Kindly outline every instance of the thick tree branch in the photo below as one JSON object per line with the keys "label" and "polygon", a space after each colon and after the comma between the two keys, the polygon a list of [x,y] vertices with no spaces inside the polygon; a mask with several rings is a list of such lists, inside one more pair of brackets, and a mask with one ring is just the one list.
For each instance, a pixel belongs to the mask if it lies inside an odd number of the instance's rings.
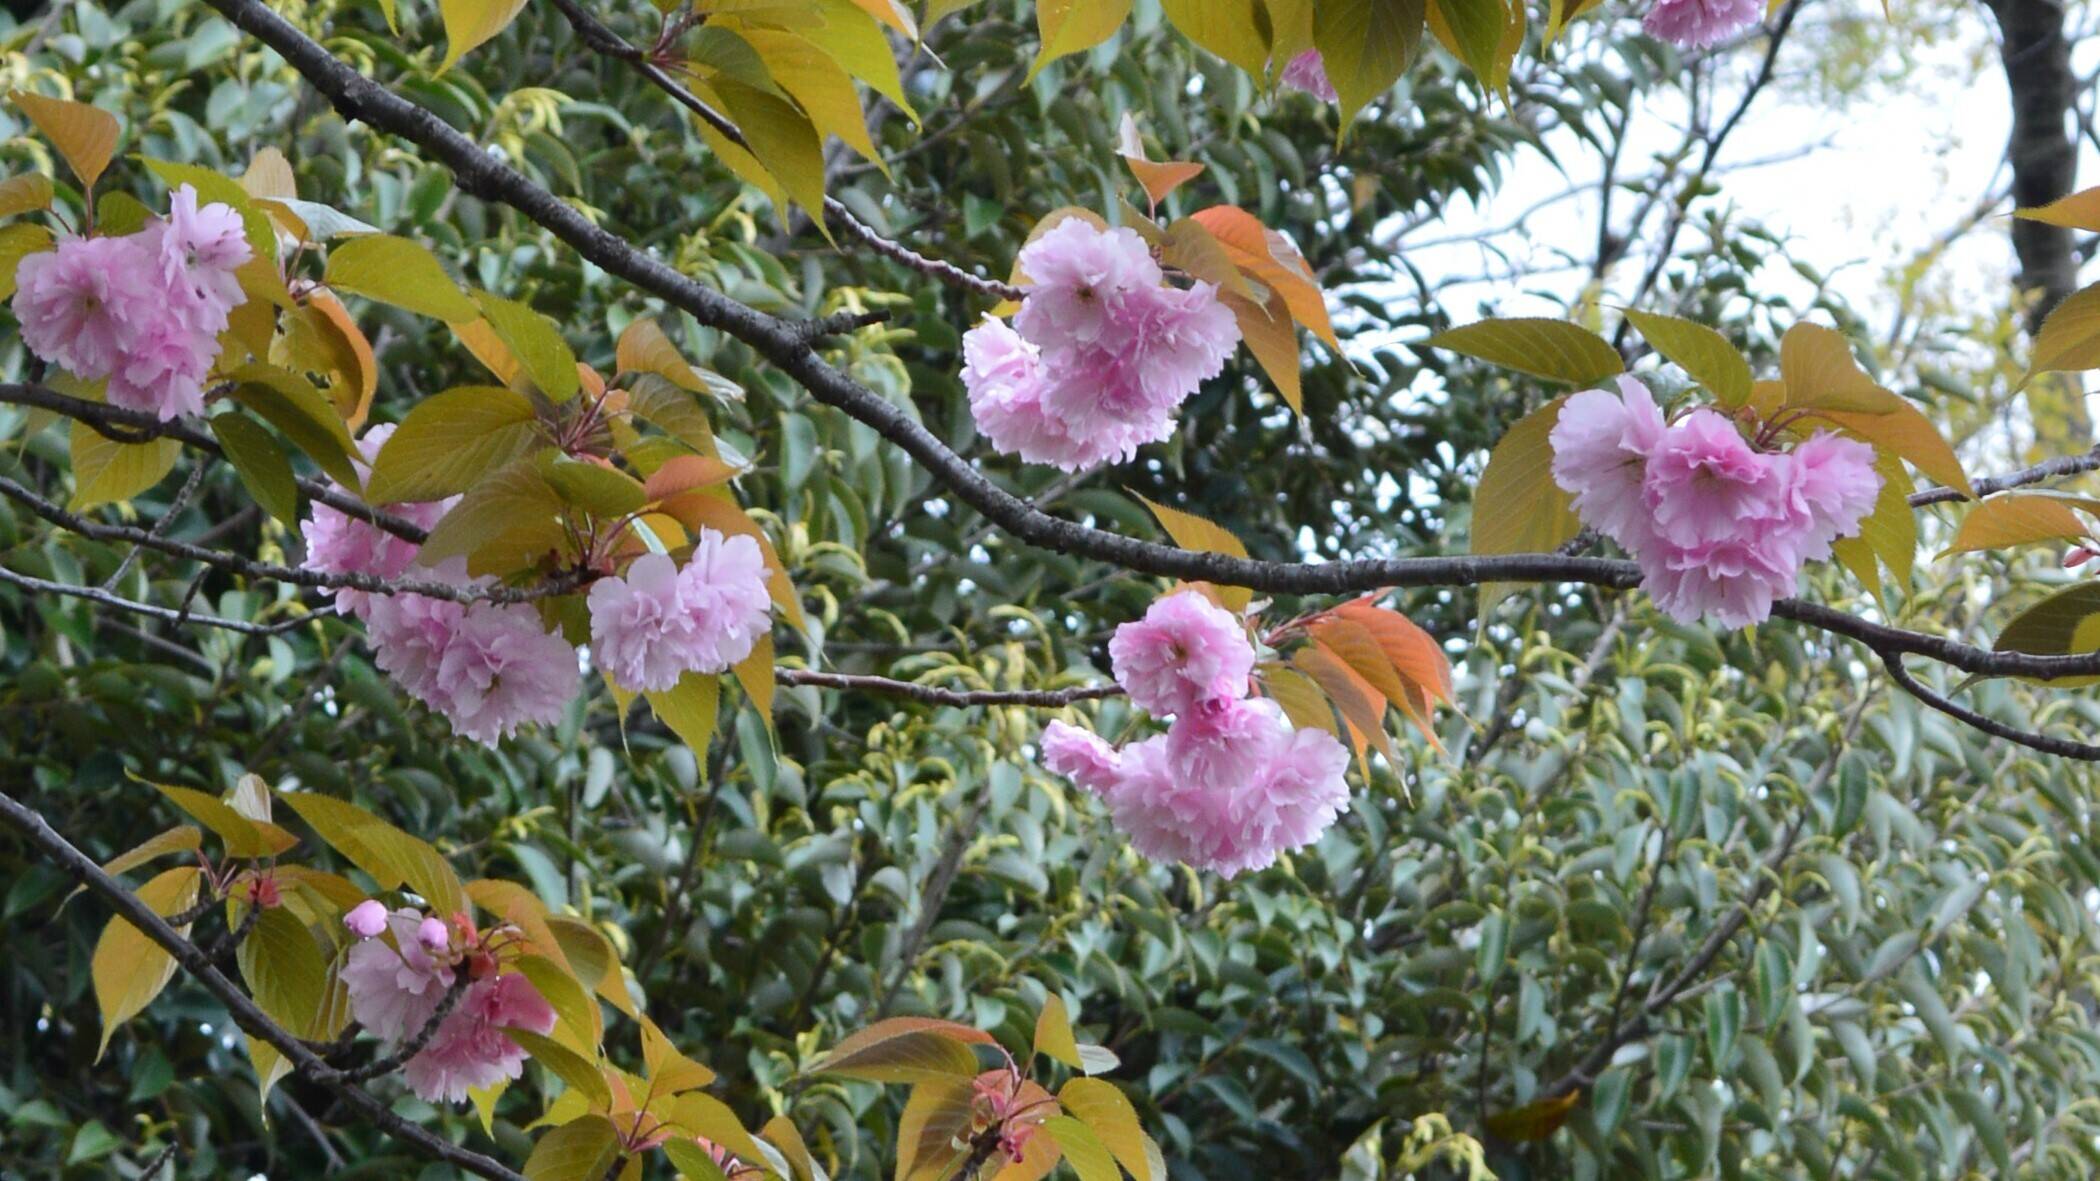
{"label": "thick tree branch", "polygon": [[216,968],[209,956],[55,830],[39,814],[8,795],[0,793],[0,820],[21,834],[34,847],[83,886],[110,903],[117,914],[169,954],[175,962],[228,1009],[231,1018],[244,1032],[281,1052],[299,1076],[334,1093],[376,1127],[419,1148],[429,1156],[492,1181],[525,1181],[523,1175],[484,1155],[442,1139],[394,1113],[385,1102],[346,1079],[345,1074],[318,1058],[300,1039],[278,1025],[250,997]]}
{"label": "thick tree branch", "polygon": [[[2011,99],[2012,131],[2008,152],[2013,174],[2012,192],[2018,207],[2045,205],[2073,191],[2077,164],[2076,144],[2069,120],[2079,90],[2065,28],[2068,5],[2064,0],[1984,0],[2000,27],[2000,54]],[[2018,287],[2034,299],[2027,313],[2028,330],[2036,333],[2047,314],[2076,288],[2078,263],[2072,229],[2024,219],[2013,222],[2011,232],[2019,264]]]}
{"label": "thick tree branch", "polygon": [[[17,383],[0,383],[0,402],[45,409],[91,426],[114,441],[136,443],[158,438],[172,438],[215,457],[224,457],[216,439],[182,419],[164,422],[147,413],[72,397],[40,385]],[[425,530],[407,520],[375,508],[328,482],[297,476],[297,487],[310,499],[320,502],[418,545],[428,537]]]}

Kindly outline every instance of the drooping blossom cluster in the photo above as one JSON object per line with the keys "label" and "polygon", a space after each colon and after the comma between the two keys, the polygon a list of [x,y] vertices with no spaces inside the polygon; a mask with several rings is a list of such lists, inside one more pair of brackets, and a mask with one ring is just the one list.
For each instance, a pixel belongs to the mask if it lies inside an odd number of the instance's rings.
{"label": "drooping blossom cluster", "polygon": [[[414,593],[377,593],[345,588],[334,591],[337,609],[364,622],[376,665],[404,690],[447,718],[455,731],[490,746],[525,725],[556,722],[582,682],[575,648],[547,629],[535,608],[525,603],[461,602]],[[467,576],[463,558],[432,567],[418,564],[419,546],[364,520],[315,501],[302,529],[308,545],[303,568],[327,574],[362,574],[389,580],[406,576],[467,588],[485,583]],[[432,527],[454,503],[449,501],[395,505],[389,510],[421,527]],[[382,425],[368,430],[359,442],[363,468],[368,469],[394,428]]]}
{"label": "drooping blossom cluster", "polygon": [[1280,853],[1310,845],[1347,808],[1346,751],[1324,730],[1291,728],[1274,701],[1249,696],[1255,654],[1238,619],[1192,590],[1159,599],[1142,620],[1120,626],[1109,647],[1115,676],[1136,705],[1156,715],[1174,715],[1167,732],[1117,749],[1087,731],[1054,721],[1042,739],[1045,766],[1100,796],[1135,847],[1151,859],[1178,861],[1228,877],[1271,865]]}
{"label": "drooping blossom cluster", "polygon": [[360,941],[351,947],[341,972],[353,1017],[390,1052],[413,1040],[438,1013],[462,973],[469,983],[422,1048],[402,1065],[409,1088],[428,1102],[461,1102],[472,1092],[521,1075],[525,1051],[502,1032],[517,1028],[544,1036],[553,1032],[557,1018],[551,1005],[523,975],[505,970],[501,951],[514,933],[504,928],[478,933],[464,914],[447,921],[406,907],[389,912],[377,900],[366,900],[345,915],[345,924]]}
{"label": "drooping blossom cluster", "polygon": [[1294,56],[1286,65],[1281,74],[1283,84],[1330,103],[1337,101],[1339,96],[1325,68],[1323,55],[1317,49],[1308,49]]}
{"label": "drooping blossom cluster", "polygon": [[1572,496],[1576,512],[1585,523],[1624,547],[1642,568],[1644,588],[1668,616],[1688,623],[1707,616],[1729,627],[1747,627],[1768,618],[1775,600],[1793,592],[1802,563],[1829,559],[1834,540],[1856,534],[1882,488],[1871,447],[1838,435],[1819,431],[1787,451],[1761,449],[1745,439],[1733,420],[1711,409],[1698,409],[1669,424],[1643,383],[1621,376],[1618,393],[1598,389],[1575,394],[1564,403],[1550,437],[1553,479]]}
{"label": "drooping blossom cluster", "polygon": [[1650,35],[1683,48],[1706,48],[1720,43],[1758,23],[1765,9],[1764,0],[1657,0],[1643,20],[1643,27]]}
{"label": "drooping blossom cluster", "polygon": [[992,318],[966,334],[964,380],[978,428],[998,449],[1074,472],[1133,456],[1139,446],[1168,438],[1174,430],[1177,409],[1202,383],[1218,374],[1240,338],[1236,320],[1207,281],[1185,288],[1171,286],[1144,240],[1129,228],[1100,229],[1079,218],[1066,218],[1023,249],[1018,264],[1031,283],[1011,326]]}
{"label": "drooping blossom cluster", "polygon": [[64,237],[53,250],[22,258],[13,305],[25,345],[38,357],[85,381],[107,381],[107,398],[114,405],[155,414],[161,421],[203,412],[203,390],[232,310],[245,299],[235,272],[253,257],[240,216],[229,205],[200,203],[193,187],[183,184],[172,196],[170,213],[128,236]]}
{"label": "drooping blossom cluster", "polygon": [[689,562],[680,570],[666,555],[648,554],[633,560],[624,577],[608,577],[593,584],[588,596],[594,658],[620,687],[634,691],[663,691],[675,687],[684,672],[720,673],[746,658],[768,628],[770,607],[763,553],[750,536],[727,536],[703,527]]}

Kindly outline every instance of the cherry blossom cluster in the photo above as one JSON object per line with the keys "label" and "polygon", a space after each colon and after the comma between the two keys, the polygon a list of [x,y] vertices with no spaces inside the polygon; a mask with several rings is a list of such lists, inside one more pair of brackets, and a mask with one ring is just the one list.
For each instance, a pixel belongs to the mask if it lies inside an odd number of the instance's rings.
{"label": "cherry blossom cluster", "polygon": [[1178,407],[1206,380],[1217,375],[1239,341],[1238,322],[1207,281],[1185,288],[1172,287],[1143,238],[1130,228],[1100,229],[1077,217],[1061,221],[1022,250],[1018,264],[1031,283],[1011,326],[992,317],[965,335],[964,381],[978,429],[1000,450],[1074,472],[1130,458],[1141,445],[1167,439],[1174,431]]}
{"label": "cherry blossom cluster", "polygon": [[236,272],[253,257],[240,216],[226,204],[200,205],[194,188],[186,184],[174,191],[170,213],[128,236],[64,237],[54,249],[21,259],[13,305],[24,343],[34,355],[84,381],[106,381],[107,399],[115,405],[155,414],[161,421],[204,411],[204,384],[219,353],[219,336],[227,329],[231,310],[245,300]]}
{"label": "cherry blossom cluster", "polygon": [[1292,729],[1274,701],[1249,696],[1255,654],[1240,620],[1195,591],[1182,591],[1157,600],[1142,620],[1120,625],[1109,646],[1115,678],[1137,706],[1156,716],[1173,715],[1167,732],[1117,749],[1087,731],[1053,721],[1043,734],[1044,764],[1103,798],[1116,822],[1140,852],[1153,859],[1178,861],[1227,876],[1271,866],[1279,854],[1312,844],[1347,807],[1346,750],[1321,729]]}
{"label": "cherry blossom cluster", "polygon": [[1787,451],[1767,450],[1771,439],[1746,440],[1733,419],[1711,409],[1696,409],[1669,423],[1642,382],[1621,376],[1618,393],[1598,389],[1575,394],[1564,403],[1550,437],[1553,479],[1570,494],[1582,522],[1626,548],[1642,568],[1644,588],[1668,616],[1686,624],[1707,616],[1729,627],[1746,627],[1767,619],[1776,599],[1793,593],[1802,563],[1829,559],[1834,540],[1856,534],[1882,488],[1872,447],[1838,435],[1819,431]]}
{"label": "cherry blossom cluster", "polygon": [[1644,18],[1643,27],[1652,36],[1683,48],[1707,48],[1727,40],[1758,23],[1765,10],[1765,0],[1657,0]]}
{"label": "cherry blossom cluster", "polygon": [[391,1053],[415,1039],[439,1013],[449,992],[464,974],[464,992],[424,1044],[401,1068],[411,1091],[429,1102],[464,1101],[471,1093],[520,1076],[526,1052],[503,1031],[519,1028],[545,1037],[557,1024],[553,1008],[524,975],[505,969],[504,952],[517,941],[515,929],[504,927],[480,933],[466,915],[455,915],[450,922],[406,907],[389,912],[379,901],[367,899],[347,913],[344,923],[360,941],[351,947],[341,972],[353,1017]]}
{"label": "cherry blossom cluster", "polygon": [[[337,609],[364,622],[376,665],[404,690],[447,718],[456,732],[491,746],[523,725],[556,723],[581,686],[581,655],[527,603],[459,602],[415,593],[377,594],[345,588],[334,592]],[[719,673],[748,656],[770,623],[764,556],[754,539],[703,529],[682,570],[667,555],[647,554],[631,563],[624,577],[610,574],[594,583],[588,596],[593,657],[623,690],[670,690],[684,672]],[[359,573],[392,580],[409,576],[466,588],[489,582],[468,577],[463,558],[428,566],[418,563],[419,546],[317,501],[305,523],[306,569],[332,574]],[[389,510],[426,529],[437,523],[457,499],[395,505]],[[359,442],[365,472],[395,428],[384,424],[368,430]]]}

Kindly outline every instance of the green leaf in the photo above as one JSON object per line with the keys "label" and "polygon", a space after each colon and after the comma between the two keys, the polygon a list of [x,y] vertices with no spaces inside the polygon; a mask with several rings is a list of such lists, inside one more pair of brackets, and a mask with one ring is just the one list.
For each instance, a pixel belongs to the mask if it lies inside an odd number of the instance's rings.
{"label": "green leaf", "polygon": [[2049,313],[2034,341],[2032,355],[2022,385],[2041,373],[2081,371],[2100,367],[2100,283],[2080,289],[2064,299]]}
{"label": "green leaf", "polygon": [[272,823],[253,820],[240,814],[220,798],[190,788],[154,783],[153,787],[171,802],[202,824],[224,842],[226,855],[231,858],[246,859],[274,857],[298,844],[296,836]]}
{"label": "green leaf", "polygon": [[505,1028],[501,1032],[563,1081],[584,1096],[594,1112],[608,1110],[612,1103],[612,1094],[600,1066],[560,1041],[520,1028]]}
{"label": "green leaf", "polygon": [[53,187],[49,179],[37,173],[27,173],[0,181],[0,217],[12,216],[27,212],[37,212],[50,208],[53,196]]}
{"label": "green leaf", "polygon": [[410,835],[354,804],[309,792],[280,793],[280,797],[331,846],[375,880],[383,891],[407,884],[425,899],[432,911],[443,918],[465,912],[467,904],[462,884],[450,864],[429,844]]}
{"label": "green leaf", "polygon": [[1133,0],[1037,0],[1036,9],[1041,45],[1027,76],[1029,82],[1048,64],[1058,58],[1090,49],[1104,42],[1118,30],[1130,14]]}
{"label": "green leaf", "polygon": [[603,1039],[603,1019],[597,1003],[567,967],[546,955],[529,954],[517,957],[515,966],[534,986],[555,1011],[558,1023],[553,1036],[569,1048],[583,1055],[595,1054]]}
{"label": "green leaf", "polygon": [[497,385],[453,388],[422,400],[404,418],[374,460],[366,497],[374,504],[433,501],[469,491],[488,474],[526,453],[540,440],[535,408],[528,397]]}
{"label": "green leaf", "polygon": [[1271,55],[1271,46],[1262,31],[1268,15],[1264,12],[1257,18],[1257,0],[1162,0],[1162,7],[1169,21],[1189,40],[1259,79],[1265,75]]}
{"label": "green leaf", "polygon": [[1624,371],[1622,359],[1607,341],[1586,329],[1566,321],[1538,318],[1488,319],[1438,333],[1424,343],[1554,381],[1587,387]]}
{"label": "green leaf", "polygon": [[278,428],[339,484],[353,488],[363,483],[351,458],[357,451],[343,422],[328,397],[303,376],[271,365],[251,362],[230,374],[236,384],[231,396]]}
{"label": "green leaf", "polygon": [[88,104],[17,90],[10,94],[11,101],[58,150],[85,189],[92,189],[114,155],[120,129],[117,119],[108,112]]}
{"label": "green leaf", "polygon": [[1625,309],[1624,314],[1651,346],[1713,394],[1721,407],[1733,409],[1747,403],[1752,392],[1753,375],[1747,360],[1722,334],[1707,326],[1680,318]]}
{"label": "green leaf", "polygon": [[53,247],[54,241],[51,231],[41,225],[19,223],[0,228],[0,300],[11,299],[16,287],[15,277],[21,261],[30,255],[47,251]]}
{"label": "green leaf", "polygon": [[1499,60],[1499,52],[1509,14],[1502,0],[1432,0],[1434,11],[1450,34],[1456,54],[1486,86],[1495,86]]}
{"label": "green leaf", "polygon": [[561,522],[562,502],[530,458],[520,458],[483,479],[433,528],[418,554],[422,561],[433,566],[455,556],[467,556],[470,575],[507,575],[532,564],[551,551],[566,552],[568,541]]}
{"label": "green leaf", "polygon": [[209,427],[249,494],[274,518],[296,531],[299,523],[296,479],[288,457],[273,435],[259,423],[240,413],[228,412],[213,416]]}
{"label": "green leaf", "polygon": [[543,1136],[536,1144],[522,1171],[529,1181],[602,1181],[620,1154],[618,1135],[614,1125],[603,1115],[591,1114],[567,1123]]}
{"label": "green leaf", "polygon": [[[825,169],[821,139],[808,117],[794,105],[764,90],[724,77],[716,77],[712,88],[744,136],[751,157],[781,185],[786,195],[812,213],[812,224],[827,236],[831,233],[822,215],[825,186]],[[777,211],[784,219],[788,211],[784,208]]]}
{"label": "green leaf", "polygon": [[542,474],[565,503],[606,519],[617,518],[640,510],[650,499],[641,483],[625,473],[604,464],[570,457],[551,449],[541,453],[536,461]]}
{"label": "green leaf", "polygon": [[1951,1087],[1945,1092],[1950,1104],[1970,1126],[2001,1177],[2013,1176],[2015,1166],[2008,1145],[2004,1125],[1989,1103],[1974,1091],[1963,1087]]}
{"label": "green leaf", "polygon": [[69,431],[71,462],[75,486],[67,507],[77,512],[107,504],[129,500],[158,484],[171,471],[181,454],[181,443],[167,437],[140,443],[120,443],[101,434],[86,422],[74,421]]}
{"label": "green leaf", "polygon": [[[169,953],[121,916],[112,918],[102,931],[91,960],[91,977],[102,1019],[102,1032],[96,1058],[99,1062],[116,1028],[146,1008],[171,979],[177,965]],[[196,904],[202,876],[196,866],[182,866],[162,872],[135,891],[140,901],[161,916],[173,915]],[[187,924],[177,929],[186,935]]]}
{"label": "green leaf", "polygon": [[[237,949],[236,957],[244,980],[258,1005],[290,1033],[313,1040],[335,1037],[348,1017],[347,999],[339,982],[331,978],[328,963],[310,930],[287,908],[265,908]],[[291,1070],[291,1062],[268,1043],[250,1036],[247,1045],[255,1068],[264,1106],[274,1085]]]}
{"label": "green leaf", "polygon": [[351,292],[449,323],[464,323],[480,318],[481,312],[445,271],[436,256],[419,244],[393,235],[371,234],[351,238],[330,249],[323,280],[330,288]]}
{"label": "green leaf", "polygon": [[1426,20],[1426,0],[1321,0],[1314,8],[1314,39],[1331,82],[1337,93],[1344,128],[1363,108],[1389,90],[1418,55]]}
{"label": "green leaf", "polygon": [[[1580,533],[1581,523],[1572,508],[1572,499],[1554,480],[1551,473],[1552,450],[1549,437],[1565,399],[1555,399],[1520,419],[1494,447],[1474,495],[1469,553],[1480,555],[1550,552]],[[1481,590],[1481,614],[1486,615],[1500,599],[1516,589],[1511,583],[1484,584]]]}
{"label": "green leaf", "polygon": [[[2100,582],[2087,581],[2055,593],[2019,613],[2000,632],[1993,646],[1993,651],[2048,655],[2076,655],[2100,650]],[[2062,688],[2100,683],[2100,677],[2064,677],[2045,682]]]}
{"label": "green leaf", "polygon": [[581,389],[575,356],[551,319],[524,304],[483,291],[475,291],[474,296],[488,324],[522,366],[523,375],[546,397],[558,404],[572,397]]}
{"label": "green leaf", "polygon": [[438,71],[441,75],[467,53],[501,33],[524,7],[524,0],[438,0],[447,41],[447,51]]}
{"label": "green leaf", "polygon": [[656,717],[685,743],[697,758],[704,760],[717,724],[720,690],[719,676],[689,671],[682,675],[677,685],[666,691],[649,692],[645,695]]}

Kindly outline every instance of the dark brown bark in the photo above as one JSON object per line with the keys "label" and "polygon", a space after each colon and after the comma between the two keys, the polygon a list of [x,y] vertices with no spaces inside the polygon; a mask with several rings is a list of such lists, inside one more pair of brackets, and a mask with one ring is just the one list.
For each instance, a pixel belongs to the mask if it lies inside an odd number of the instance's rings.
{"label": "dark brown bark", "polygon": [[[2077,89],[2066,32],[2067,0],[1985,0],[2000,26],[2000,50],[2012,102],[2012,129],[2009,151],[2015,201],[2020,208],[2044,205],[2073,191],[2076,177],[2076,146],[2070,120]],[[2033,299],[2026,318],[2029,332],[2038,331],[2044,316],[2077,287],[2077,261],[2071,229],[2018,219],[2011,230],[2019,265],[2018,288]]]}

